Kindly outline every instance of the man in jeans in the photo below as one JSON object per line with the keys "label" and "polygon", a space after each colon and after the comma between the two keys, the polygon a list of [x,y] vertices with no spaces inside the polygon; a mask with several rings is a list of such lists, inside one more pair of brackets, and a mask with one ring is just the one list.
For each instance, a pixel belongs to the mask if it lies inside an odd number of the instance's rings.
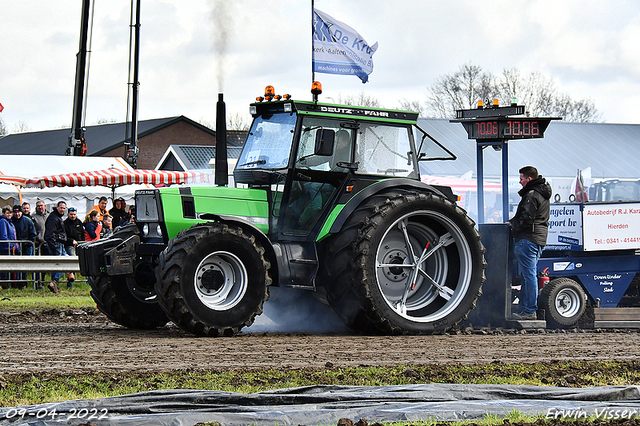
{"label": "man in jeans", "polygon": [[519,170],[520,176],[520,183],[523,187],[518,193],[521,197],[515,216],[508,222],[512,229],[515,242],[515,253],[521,277],[521,286],[518,310],[512,315],[512,319],[523,320],[536,320],[538,286],[537,281],[537,264],[547,240],[548,230],[548,222],[550,214],[550,198],[552,194],[552,188],[533,166],[525,166]]}
{"label": "man in jeans", "polygon": [[[35,243],[36,249],[36,254],[40,255],[44,255],[48,254],[47,244],[44,240],[45,225],[48,215],[46,211],[46,207],[44,201],[38,200],[35,207],[35,212],[29,216],[34,224],[37,235]],[[36,281],[36,289],[41,289],[45,279],[45,273],[36,273],[34,277]]]}

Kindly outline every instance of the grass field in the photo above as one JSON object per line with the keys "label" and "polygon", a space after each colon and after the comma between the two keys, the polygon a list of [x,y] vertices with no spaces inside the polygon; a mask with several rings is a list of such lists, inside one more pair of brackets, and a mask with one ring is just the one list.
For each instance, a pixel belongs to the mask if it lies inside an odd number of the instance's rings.
{"label": "grass field", "polygon": [[[33,288],[32,282],[27,287],[21,290],[15,288],[3,289],[0,290],[0,312],[40,311],[54,308],[56,309],[90,307],[96,307],[89,294],[90,288],[83,277],[78,275],[78,279],[73,285],[73,289],[67,289],[64,281],[59,284],[60,293],[54,294],[45,287],[37,290]],[[50,282],[50,278],[48,274],[46,283]]]}
{"label": "grass field", "polygon": [[68,375],[62,374],[20,374],[3,377],[6,384],[0,391],[0,406],[8,406],[34,404],[74,399],[97,398],[161,389],[194,389],[249,393],[275,389],[315,385],[381,386],[432,383],[504,384],[527,385],[555,385],[562,380],[570,380],[566,385],[575,387],[640,384],[640,371],[634,362],[570,362],[566,363],[532,364],[450,365],[419,365],[388,367],[369,367],[281,370],[243,371],[207,370],[178,370],[167,372],[130,372],[107,374]]}

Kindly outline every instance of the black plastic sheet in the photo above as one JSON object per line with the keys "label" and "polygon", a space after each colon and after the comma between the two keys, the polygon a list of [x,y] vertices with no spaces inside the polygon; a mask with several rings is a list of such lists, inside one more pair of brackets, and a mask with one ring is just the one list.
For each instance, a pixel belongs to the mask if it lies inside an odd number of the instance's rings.
{"label": "black plastic sheet", "polygon": [[426,384],[376,387],[348,386],[312,386],[274,390],[250,394],[194,390],[160,390],[92,400],[76,400],[22,407],[0,408],[0,425],[80,425],[90,420],[98,426],[117,425],[187,425],[191,426],[199,422],[216,421],[223,425],[333,425],[341,418],[349,418],[355,421],[364,418],[370,422],[413,421],[433,419],[440,421],[477,420],[489,415],[504,416],[515,410],[523,414],[572,419],[596,416],[606,420],[638,417],[640,412],[640,388],[636,386],[615,386],[584,388],[571,388],[513,385]]}

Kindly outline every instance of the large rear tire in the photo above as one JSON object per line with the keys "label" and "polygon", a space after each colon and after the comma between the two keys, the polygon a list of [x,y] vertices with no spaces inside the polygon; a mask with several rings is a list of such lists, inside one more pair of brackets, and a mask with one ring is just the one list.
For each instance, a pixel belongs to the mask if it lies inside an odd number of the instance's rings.
{"label": "large rear tire", "polygon": [[185,330],[200,336],[228,336],[238,333],[241,328],[250,326],[257,315],[262,313],[264,302],[269,298],[268,285],[272,284],[269,275],[270,264],[265,255],[265,251],[253,235],[236,226],[218,223],[199,224],[180,232],[160,255],[156,288],[161,306],[172,321]]}
{"label": "large rear tire", "polygon": [[[123,326],[138,329],[151,329],[164,326],[169,320],[159,305],[157,296],[154,288],[156,279],[153,265],[146,262],[138,262],[135,267],[133,276],[106,276],[88,277],[88,282],[91,287],[90,293],[98,308],[102,312],[112,321]],[[124,240],[140,232],[134,224],[130,224],[116,230],[110,238],[120,238]]]}
{"label": "large rear tire", "polygon": [[545,317],[548,327],[553,328],[569,328],[576,325],[586,310],[586,294],[579,283],[569,278],[561,277],[552,280],[546,284],[540,294],[539,299],[540,305],[545,311]]}
{"label": "large rear tire", "polygon": [[455,204],[436,194],[411,192],[398,189],[373,196],[359,207],[346,222],[341,232],[328,242],[325,262],[325,285],[329,302],[345,324],[354,329],[369,333],[376,331],[394,334],[424,334],[447,330],[465,318],[474,307],[484,281],[484,249],[473,221]]}

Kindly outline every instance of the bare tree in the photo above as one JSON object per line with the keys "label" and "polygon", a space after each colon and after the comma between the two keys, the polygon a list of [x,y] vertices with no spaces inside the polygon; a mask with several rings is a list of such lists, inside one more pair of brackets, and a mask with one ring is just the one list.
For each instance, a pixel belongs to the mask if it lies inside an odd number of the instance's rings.
{"label": "bare tree", "polygon": [[94,124],[98,125],[103,124],[113,123],[117,123],[117,120],[112,118],[111,119],[101,118],[99,119],[97,119]]}
{"label": "bare tree", "polygon": [[[227,130],[249,130],[251,125],[251,119],[244,114],[236,113],[236,114],[227,116],[227,121],[226,126]],[[215,130],[215,121],[211,121],[202,118],[197,122],[210,129]]]}
{"label": "bare tree", "polygon": [[484,72],[480,66],[467,64],[460,67],[459,71],[439,77],[429,89],[430,95],[426,104],[426,111],[420,115],[442,118],[450,118],[455,117],[455,110],[475,108],[479,100],[488,101],[499,99],[501,105],[509,104],[515,100],[518,104],[525,105],[529,114],[535,116],[561,116],[567,121],[592,122],[599,120],[600,116],[591,99],[575,100],[567,93],[559,93],[553,80],[538,72],[532,72],[524,77],[517,68],[505,69],[499,77],[495,77],[490,73]]}
{"label": "bare tree", "polygon": [[555,114],[564,118],[565,121],[576,122],[596,122],[600,119],[601,115],[597,110],[592,100],[586,99],[576,101],[572,99],[566,94],[556,100],[555,107]]}
{"label": "bare tree", "polygon": [[19,121],[13,126],[12,131],[12,133],[20,133],[27,132],[31,130],[27,123],[23,121]]}
{"label": "bare tree", "polygon": [[430,95],[428,99],[427,104],[429,111],[433,116],[441,118],[448,118],[455,117],[455,111],[459,109],[467,109],[476,107],[478,100],[482,100],[491,99],[497,95],[497,86],[495,82],[495,78],[492,74],[484,72],[480,66],[465,64],[457,71],[452,74],[445,75],[437,79],[435,83],[429,89]]}
{"label": "bare tree", "polygon": [[379,100],[366,94],[364,91],[362,91],[355,95],[346,95],[338,94],[338,97],[334,99],[331,98],[335,103],[343,105],[349,105],[365,107],[378,108],[382,108]]}
{"label": "bare tree", "polygon": [[553,105],[556,92],[553,81],[544,77],[540,72],[532,72],[526,77],[522,77],[518,68],[504,69],[499,85],[500,94],[499,99],[503,102],[511,102],[515,100],[521,104],[525,105],[531,115],[549,115],[553,109]]}
{"label": "bare tree", "polygon": [[237,113],[227,117],[227,129],[232,130],[239,130],[246,131],[250,129],[251,123],[251,119],[245,114]]}
{"label": "bare tree", "polygon": [[593,102],[589,99],[575,100],[567,93],[559,93],[552,79],[545,76],[538,72],[531,72],[527,77],[522,77],[518,69],[504,69],[499,85],[501,101],[506,103],[515,100],[519,103],[525,105],[529,114],[535,116],[558,116],[563,117],[565,121],[576,122],[594,122],[599,120],[600,116]]}
{"label": "bare tree", "polygon": [[405,99],[400,102],[399,109],[407,111],[413,111],[418,112],[421,117],[427,117],[427,106],[425,103],[418,101],[410,101]]}
{"label": "bare tree", "polygon": [[213,121],[205,120],[204,118],[200,118],[202,119],[197,120],[198,123],[210,129],[215,129],[215,122]]}
{"label": "bare tree", "polygon": [[0,136],[4,136],[4,135],[8,134],[8,130],[2,118],[0,116]]}

